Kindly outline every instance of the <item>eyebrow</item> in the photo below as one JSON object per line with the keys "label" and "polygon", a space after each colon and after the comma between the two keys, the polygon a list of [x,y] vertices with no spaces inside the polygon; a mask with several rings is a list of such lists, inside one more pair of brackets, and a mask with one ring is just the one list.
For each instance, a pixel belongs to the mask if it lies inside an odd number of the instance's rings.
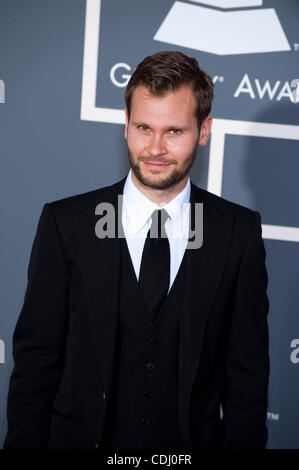
{"label": "eyebrow", "polygon": [[[186,126],[182,126],[178,124],[173,124],[175,125],[169,125],[162,130],[164,130],[169,131],[167,130],[176,129],[185,130],[189,128]],[[145,126],[149,128],[151,128],[151,126],[147,123],[143,121],[132,121],[132,124],[136,126]]]}

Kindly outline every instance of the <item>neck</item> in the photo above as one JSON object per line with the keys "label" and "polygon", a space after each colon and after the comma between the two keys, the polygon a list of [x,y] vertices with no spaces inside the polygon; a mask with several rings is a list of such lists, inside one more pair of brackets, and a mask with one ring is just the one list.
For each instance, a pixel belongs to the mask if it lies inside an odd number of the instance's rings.
{"label": "neck", "polygon": [[185,178],[175,185],[169,188],[165,189],[154,189],[143,184],[137,179],[133,171],[131,172],[133,184],[139,189],[142,194],[150,200],[157,205],[161,205],[162,206],[167,204],[173,199],[183,190],[186,185],[188,180],[189,173]]}

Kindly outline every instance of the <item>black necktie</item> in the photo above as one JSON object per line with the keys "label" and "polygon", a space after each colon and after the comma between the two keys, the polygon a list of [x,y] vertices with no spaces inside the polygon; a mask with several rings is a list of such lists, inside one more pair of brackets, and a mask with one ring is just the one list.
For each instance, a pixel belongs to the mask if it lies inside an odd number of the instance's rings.
{"label": "black necktie", "polygon": [[152,215],[152,223],[146,238],[141,262],[139,278],[139,284],[145,301],[150,313],[152,321],[154,321],[160,310],[166,298],[169,286],[170,276],[170,253],[169,242],[165,230],[165,225],[168,215],[165,209],[155,210]]}

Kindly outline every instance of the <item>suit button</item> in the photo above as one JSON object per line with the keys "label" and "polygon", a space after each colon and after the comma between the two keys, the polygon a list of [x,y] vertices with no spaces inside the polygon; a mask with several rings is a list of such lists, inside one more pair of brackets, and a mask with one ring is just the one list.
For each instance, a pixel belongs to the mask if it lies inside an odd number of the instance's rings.
{"label": "suit button", "polygon": [[106,400],[107,396],[107,395],[104,391],[102,395],[103,400]]}
{"label": "suit button", "polygon": [[146,425],[150,424],[150,419],[148,418],[142,418],[141,421],[143,424],[148,424]]}
{"label": "suit button", "polygon": [[148,363],[146,366],[148,370],[154,370],[155,368],[154,364],[152,363]]}
{"label": "suit button", "polygon": [[153,393],[149,391],[144,391],[144,396],[148,398],[151,398],[153,395]]}
{"label": "suit button", "polygon": [[96,441],[95,444],[94,448],[95,446],[95,449],[99,449],[101,445],[100,441]]}
{"label": "suit button", "polygon": [[153,344],[158,342],[158,338],[156,336],[153,336],[148,340]]}

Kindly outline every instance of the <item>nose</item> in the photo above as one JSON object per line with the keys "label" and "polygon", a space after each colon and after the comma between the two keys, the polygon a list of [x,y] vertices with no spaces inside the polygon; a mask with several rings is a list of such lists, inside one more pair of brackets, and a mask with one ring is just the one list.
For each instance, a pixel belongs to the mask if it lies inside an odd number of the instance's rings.
{"label": "nose", "polygon": [[163,136],[160,134],[153,134],[151,140],[149,144],[149,148],[148,149],[151,156],[157,157],[166,153],[165,143],[163,140]]}

